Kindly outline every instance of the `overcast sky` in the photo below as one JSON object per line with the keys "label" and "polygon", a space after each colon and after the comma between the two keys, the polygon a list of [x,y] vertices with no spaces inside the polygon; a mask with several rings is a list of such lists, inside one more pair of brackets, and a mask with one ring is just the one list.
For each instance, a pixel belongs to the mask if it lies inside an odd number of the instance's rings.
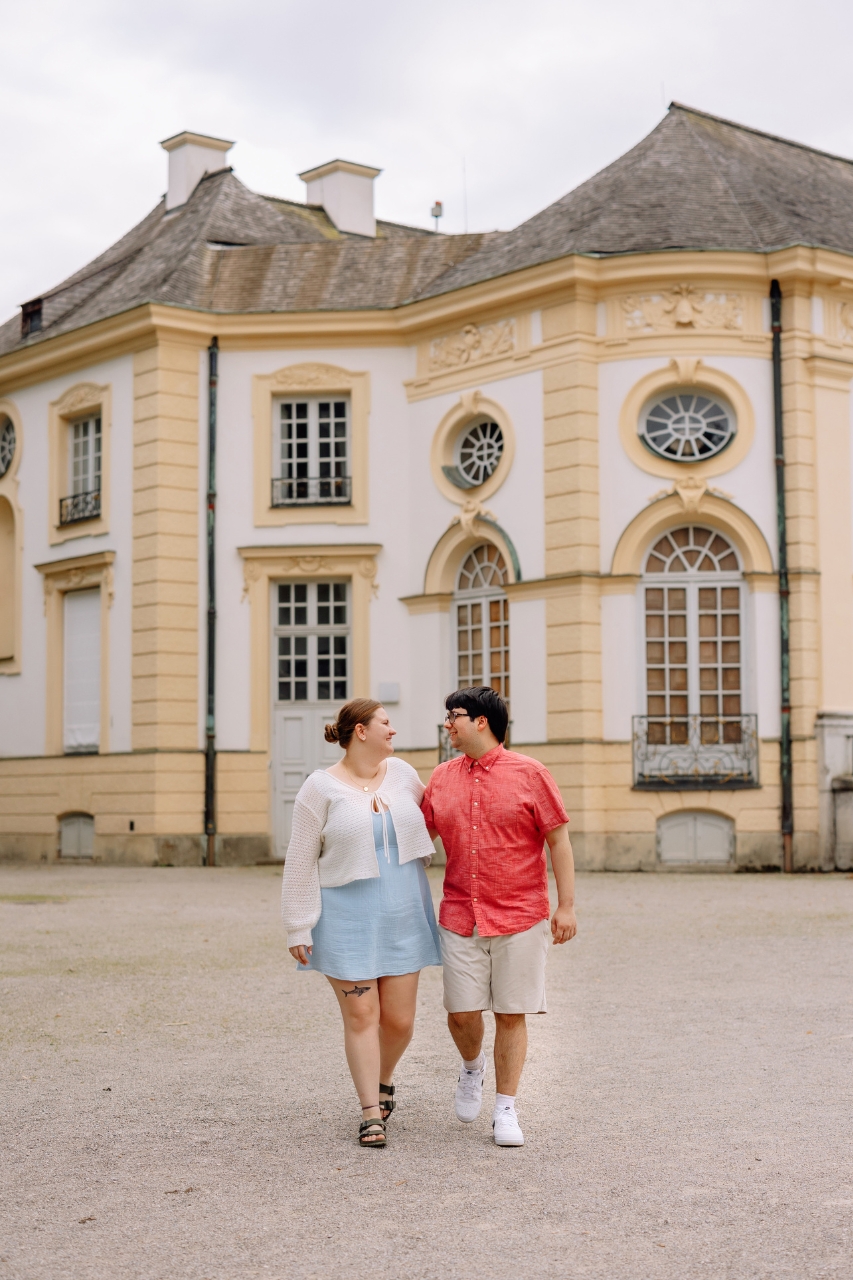
{"label": "overcast sky", "polygon": [[145,215],[165,189],[167,158],[158,141],[185,128],[236,140],[230,158],[239,179],[257,191],[304,199],[297,172],[338,156],[384,169],[376,184],[377,214],[385,218],[428,226],[432,200],[444,200],[443,231],[458,232],[468,230],[509,229],[624,153],[656,125],[671,99],[840,154],[853,156],[853,99],[850,64],[853,6],[849,0],[551,0],[154,0],[0,0],[4,82],[0,103],[4,163],[0,223],[0,319],[89,261]]}

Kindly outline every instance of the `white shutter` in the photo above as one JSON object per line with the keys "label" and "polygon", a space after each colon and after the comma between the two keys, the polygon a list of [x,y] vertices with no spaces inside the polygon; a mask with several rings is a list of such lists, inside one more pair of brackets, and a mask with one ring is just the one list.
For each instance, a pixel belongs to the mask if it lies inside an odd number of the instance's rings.
{"label": "white shutter", "polygon": [[66,593],[64,601],[64,748],[66,752],[97,751],[99,744],[100,718],[100,636],[101,620],[100,589]]}

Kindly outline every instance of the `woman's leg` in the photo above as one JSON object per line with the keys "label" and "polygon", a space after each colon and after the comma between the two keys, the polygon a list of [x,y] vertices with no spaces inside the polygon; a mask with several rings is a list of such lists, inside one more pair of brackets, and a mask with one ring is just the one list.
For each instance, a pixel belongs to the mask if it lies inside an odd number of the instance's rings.
{"label": "woman's leg", "polygon": [[414,1027],[419,971],[407,975],[381,977],[378,981],[380,1014],[379,1023],[379,1047],[380,1053],[379,1080],[387,1085],[392,1083],[394,1070],[412,1038]]}
{"label": "woman's leg", "polygon": [[375,979],[366,979],[360,982],[343,981],[329,977],[328,981],[334,990],[340,1006],[343,1020],[346,1057],[362,1108],[363,1118],[368,1119],[380,1119],[378,1084],[380,1068],[380,1047],[379,1040],[380,1006],[379,982]]}

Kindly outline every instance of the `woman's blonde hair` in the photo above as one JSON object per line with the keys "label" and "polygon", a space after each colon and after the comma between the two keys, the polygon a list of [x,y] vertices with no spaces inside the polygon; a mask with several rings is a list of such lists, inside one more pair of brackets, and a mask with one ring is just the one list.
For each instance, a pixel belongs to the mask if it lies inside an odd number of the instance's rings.
{"label": "woman's blonde hair", "polygon": [[341,707],[334,723],[325,725],[325,741],[332,743],[337,742],[344,750],[349,745],[358,724],[367,726],[375,714],[383,705],[379,702],[365,698],[352,700]]}

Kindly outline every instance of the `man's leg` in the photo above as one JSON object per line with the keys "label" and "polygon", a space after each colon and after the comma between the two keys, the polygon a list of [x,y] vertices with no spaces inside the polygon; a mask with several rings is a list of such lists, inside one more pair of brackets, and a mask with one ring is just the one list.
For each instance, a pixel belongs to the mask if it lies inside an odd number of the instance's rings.
{"label": "man's leg", "polygon": [[525,1014],[495,1014],[496,1029],[495,1034],[494,1054],[497,1094],[516,1097],[526,1056],[528,1040]]}
{"label": "man's leg", "polygon": [[478,1010],[468,1012],[448,1013],[448,1027],[455,1044],[463,1060],[473,1061],[479,1058],[481,1052],[484,1035],[484,1023],[482,1012]]}

